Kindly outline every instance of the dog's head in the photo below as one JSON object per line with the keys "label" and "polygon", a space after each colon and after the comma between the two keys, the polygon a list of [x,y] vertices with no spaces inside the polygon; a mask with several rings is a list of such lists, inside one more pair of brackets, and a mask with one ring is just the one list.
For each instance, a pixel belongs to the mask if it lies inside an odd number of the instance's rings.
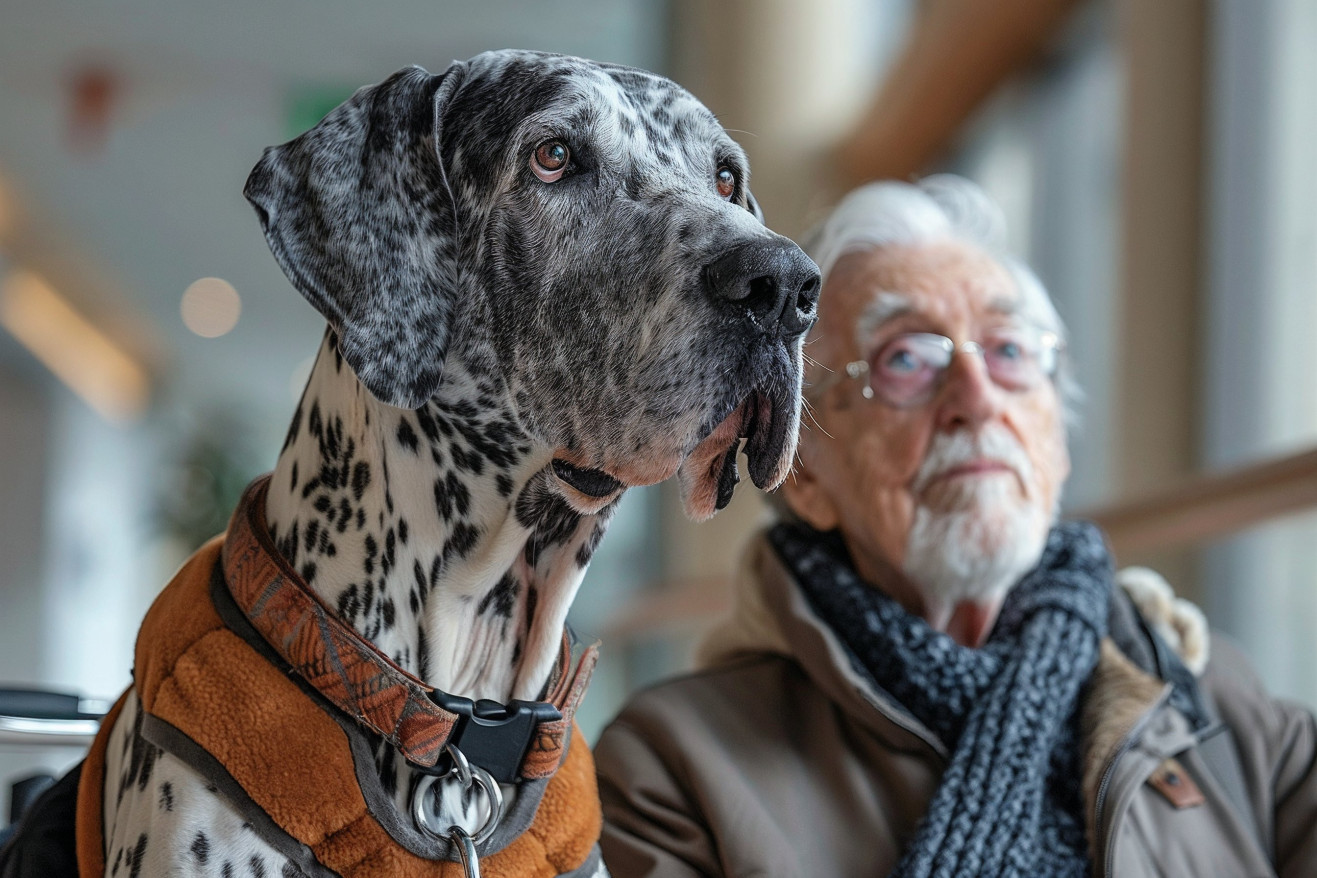
{"label": "dog's head", "polygon": [[819,284],[817,269],[794,244],[766,229],[749,188],[746,158],[705,107],[673,82],[642,71],[541,53],[505,51],[484,54],[435,76],[415,67],[360,91],[301,138],[268,150],[246,184],[273,251],[290,279],[336,329],[342,355],[371,394],[391,405],[417,408],[439,392],[446,360],[461,356],[489,374],[529,434],[552,448],[558,487],[583,512],[610,502],[625,486],[658,482],[680,470],[688,514],[704,518],[729,500],[736,477],[736,449],[746,437],[751,479],[762,488],[776,488],[790,467],[798,424],[802,337],[814,320]]}

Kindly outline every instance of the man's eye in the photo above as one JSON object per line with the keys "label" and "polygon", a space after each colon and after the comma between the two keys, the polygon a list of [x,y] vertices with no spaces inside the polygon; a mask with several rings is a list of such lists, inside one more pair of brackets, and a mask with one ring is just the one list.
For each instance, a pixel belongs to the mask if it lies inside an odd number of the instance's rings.
{"label": "man's eye", "polygon": [[898,349],[889,353],[882,364],[884,369],[894,372],[912,372],[920,368],[920,363],[917,357],[908,349]]}
{"label": "man's eye", "polygon": [[994,348],[994,352],[997,357],[1008,360],[1016,360],[1021,359],[1025,356],[1025,352],[1022,346],[1019,342],[1008,340],[997,342]]}

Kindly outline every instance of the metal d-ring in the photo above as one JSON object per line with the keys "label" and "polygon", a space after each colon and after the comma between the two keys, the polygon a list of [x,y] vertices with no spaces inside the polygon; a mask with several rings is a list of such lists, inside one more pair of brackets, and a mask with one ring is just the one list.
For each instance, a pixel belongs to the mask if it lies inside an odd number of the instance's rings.
{"label": "metal d-ring", "polygon": [[[504,803],[500,786],[488,772],[478,766],[472,766],[458,748],[450,744],[445,748],[453,764],[443,775],[426,775],[421,778],[413,793],[413,817],[418,828],[435,838],[449,839],[456,845],[470,876],[478,876],[478,865],[473,872],[470,865],[475,863],[475,845],[483,844],[491,837],[502,819]],[[425,808],[426,799],[435,782],[454,776],[464,788],[477,787],[484,792],[489,804],[489,816],[474,834],[469,834],[461,827],[456,825],[440,828],[432,824],[433,815]]]}

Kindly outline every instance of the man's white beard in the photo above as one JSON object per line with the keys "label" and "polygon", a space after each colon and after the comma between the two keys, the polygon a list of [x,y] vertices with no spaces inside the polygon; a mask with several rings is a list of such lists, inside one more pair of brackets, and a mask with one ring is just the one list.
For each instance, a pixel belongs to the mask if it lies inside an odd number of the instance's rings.
{"label": "man's white beard", "polygon": [[[959,498],[953,510],[940,511],[917,505],[905,553],[903,573],[931,599],[949,606],[962,601],[984,602],[1001,596],[1038,563],[1055,512],[1042,506],[1039,497],[1022,497],[1016,479],[1006,474],[970,477],[966,496]],[[961,432],[936,436],[914,482],[917,497],[932,478],[952,467],[983,457],[1005,462],[1014,470],[1021,484],[1032,485],[1032,467],[1022,447],[1005,428],[990,426],[977,435]]]}

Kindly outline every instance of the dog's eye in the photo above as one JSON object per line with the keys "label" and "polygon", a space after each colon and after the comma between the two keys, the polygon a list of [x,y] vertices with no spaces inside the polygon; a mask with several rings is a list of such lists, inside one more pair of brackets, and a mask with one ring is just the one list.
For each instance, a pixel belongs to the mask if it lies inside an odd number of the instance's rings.
{"label": "dog's eye", "polygon": [[570,151],[566,144],[559,140],[554,139],[543,142],[536,147],[530,159],[530,167],[537,177],[548,184],[561,178],[565,172],[570,161]]}
{"label": "dog's eye", "polygon": [[716,188],[720,197],[724,199],[731,199],[736,189],[736,174],[728,167],[724,165],[718,168],[716,176]]}

